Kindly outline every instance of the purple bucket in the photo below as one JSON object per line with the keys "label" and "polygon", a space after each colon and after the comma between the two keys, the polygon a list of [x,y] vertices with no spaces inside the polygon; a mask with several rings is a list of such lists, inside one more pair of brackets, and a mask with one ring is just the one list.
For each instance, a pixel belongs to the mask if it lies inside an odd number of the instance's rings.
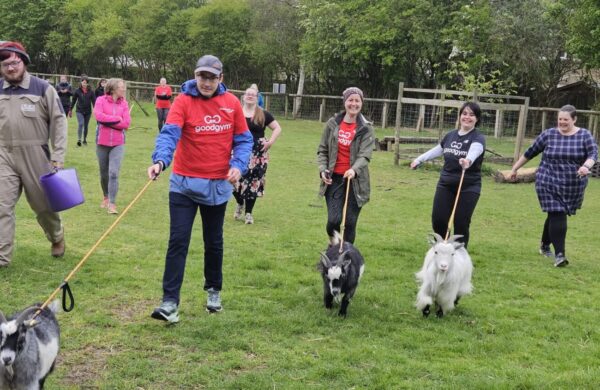
{"label": "purple bucket", "polygon": [[53,211],[58,212],[74,207],[84,202],[83,194],[75,168],[59,170],[40,177],[40,183],[46,195],[49,204]]}

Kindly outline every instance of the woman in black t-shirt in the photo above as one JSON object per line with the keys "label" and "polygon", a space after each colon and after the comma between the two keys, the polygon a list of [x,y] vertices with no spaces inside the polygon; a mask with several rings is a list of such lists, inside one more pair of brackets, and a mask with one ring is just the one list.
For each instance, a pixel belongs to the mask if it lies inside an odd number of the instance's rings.
{"label": "woman in black t-shirt", "polygon": [[[244,116],[254,139],[252,155],[249,161],[248,171],[235,186],[233,194],[237,202],[237,204],[234,214],[234,219],[241,220],[244,213],[244,205],[245,207],[245,224],[254,224],[252,212],[257,197],[262,197],[264,193],[265,177],[269,160],[268,150],[269,150],[281,133],[281,127],[271,114],[257,105],[258,91],[253,88],[248,88],[242,98]],[[267,126],[272,130],[270,139],[265,138],[265,130]]]}
{"label": "woman in black t-shirt", "polygon": [[444,163],[436,189],[432,212],[432,225],[434,232],[445,238],[449,226],[448,225],[456,197],[462,172],[465,171],[461,192],[454,218],[454,234],[463,235],[462,240],[467,248],[469,237],[469,228],[472,216],[481,193],[481,167],[485,150],[485,138],[476,128],[481,118],[481,110],[478,104],[471,102],[466,102],[459,111],[460,128],[447,133],[438,145],[416,158],[409,166],[414,170],[422,163],[440,156],[444,156]]}

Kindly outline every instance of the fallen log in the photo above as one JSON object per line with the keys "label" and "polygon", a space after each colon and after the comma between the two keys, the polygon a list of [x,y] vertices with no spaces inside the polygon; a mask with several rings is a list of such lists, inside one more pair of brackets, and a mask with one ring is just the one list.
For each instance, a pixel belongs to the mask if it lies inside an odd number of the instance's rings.
{"label": "fallen log", "polygon": [[525,183],[534,182],[537,169],[537,168],[522,168],[517,171],[517,175],[516,180],[511,180],[511,170],[499,170],[495,172],[494,176],[494,180],[499,183]]}

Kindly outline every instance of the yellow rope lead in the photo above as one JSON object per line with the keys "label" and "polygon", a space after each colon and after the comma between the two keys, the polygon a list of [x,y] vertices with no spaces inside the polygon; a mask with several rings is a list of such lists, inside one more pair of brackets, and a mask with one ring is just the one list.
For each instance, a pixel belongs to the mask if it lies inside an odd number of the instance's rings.
{"label": "yellow rope lead", "polygon": [[48,306],[60,291],[65,283],[67,283],[83,265],[106,237],[112,232],[129,210],[143,194],[149,186],[154,180],[149,180],[136,196],[122,212],[112,224],[97,241],[77,265],[64,280],[59,287],[55,289],[48,299],[43,303],[32,317],[33,320],[42,310]]}

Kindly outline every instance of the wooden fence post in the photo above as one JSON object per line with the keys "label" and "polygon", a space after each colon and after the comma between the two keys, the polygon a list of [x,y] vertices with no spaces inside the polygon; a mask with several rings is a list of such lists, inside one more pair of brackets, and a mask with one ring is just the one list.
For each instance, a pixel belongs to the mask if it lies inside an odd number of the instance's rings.
{"label": "wooden fence post", "polygon": [[496,116],[494,134],[494,138],[498,138],[502,137],[503,127],[503,121],[504,111],[499,109],[497,110],[496,111]]}
{"label": "wooden fence post", "polygon": [[517,161],[520,156],[521,152],[522,144],[524,138],[527,121],[528,110],[530,98],[526,97],[524,102],[521,107],[519,116],[517,132],[515,146],[513,163]]}
{"label": "wooden fence post", "polygon": [[325,118],[324,119],[325,113],[326,98],[322,98],[320,106],[319,118],[319,122],[324,122]]}
{"label": "wooden fence post", "polygon": [[288,104],[289,106],[288,99],[288,95],[286,94],[284,94],[284,118],[287,119],[288,117]]}
{"label": "wooden fence post", "polygon": [[421,104],[419,107],[419,113],[416,128],[416,132],[419,132],[424,129],[425,105]]}
{"label": "wooden fence post", "polygon": [[401,117],[402,100],[404,87],[404,83],[400,81],[399,86],[397,101],[396,113],[395,128],[395,142],[394,161],[394,165],[399,166],[400,149],[399,144],[400,139]]}
{"label": "wooden fence post", "polygon": [[264,109],[268,111],[269,111],[270,105],[270,95],[265,95],[264,100]]}
{"label": "wooden fence post", "polygon": [[383,108],[382,111],[382,119],[381,128],[384,129],[386,128],[387,122],[387,118],[389,106],[389,104],[388,102],[384,102]]}
{"label": "wooden fence post", "polygon": [[542,112],[541,129],[542,133],[546,128],[547,116],[547,112],[545,110],[543,111]]}
{"label": "wooden fence post", "polygon": [[441,105],[439,109],[439,114],[438,135],[438,139],[441,140],[443,131],[444,124],[445,108],[444,104],[445,98],[445,93],[446,87],[443,83],[442,88],[440,100],[441,100]]}

